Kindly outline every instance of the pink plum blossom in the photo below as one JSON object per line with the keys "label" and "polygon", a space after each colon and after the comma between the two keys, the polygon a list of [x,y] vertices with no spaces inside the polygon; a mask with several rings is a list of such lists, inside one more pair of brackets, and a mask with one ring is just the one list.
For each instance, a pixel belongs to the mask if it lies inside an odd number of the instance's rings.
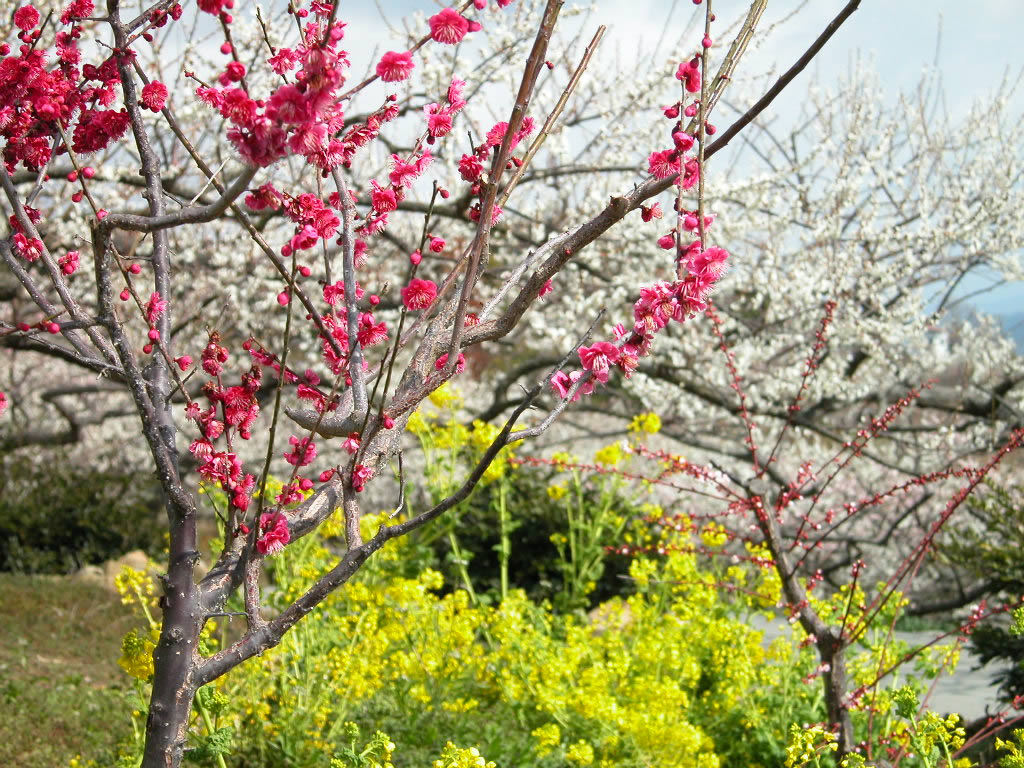
{"label": "pink plum blossom", "polygon": [[407,79],[415,65],[413,61],[411,52],[400,52],[388,51],[381,58],[376,67],[376,74],[385,82],[397,82]]}
{"label": "pink plum blossom", "polygon": [[256,543],[257,549],[260,554],[273,555],[281,552],[291,539],[286,517],[281,512],[275,513],[268,512],[262,514],[260,520],[260,535]]}
{"label": "pink plum blossom", "polygon": [[437,286],[433,281],[415,278],[409,282],[409,284],[401,289],[401,294],[403,302],[407,309],[414,310],[418,310],[425,309],[432,304],[437,294]]}
{"label": "pink plum blossom", "polygon": [[430,27],[432,40],[444,44],[456,44],[460,42],[470,29],[470,22],[453,8],[447,8],[429,18],[428,22]]}

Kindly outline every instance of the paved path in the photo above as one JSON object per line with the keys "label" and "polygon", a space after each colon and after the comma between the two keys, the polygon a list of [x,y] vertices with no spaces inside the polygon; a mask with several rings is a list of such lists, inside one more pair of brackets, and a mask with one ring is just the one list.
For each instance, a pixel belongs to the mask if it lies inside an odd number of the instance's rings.
{"label": "paved path", "polygon": [[[937,680],[929,700],[930,708],[941,713],[958,712],[967,722],[986,715],[986,705],[990,712],[998,711],[997,686],[991,681],[1000,667],[994,663],[980,669],[975,669],[978,665],[977,658],[965,647],[961,652],[959,665],[953,674],[942,674]],[[784,620],[769,622],[757,617],[753,623],[765,633],[765,640],[769,641],[791,630]],[[928,632],[896,632],[895,636],[913,646],[923,645],[933,640],[936,634]]]}

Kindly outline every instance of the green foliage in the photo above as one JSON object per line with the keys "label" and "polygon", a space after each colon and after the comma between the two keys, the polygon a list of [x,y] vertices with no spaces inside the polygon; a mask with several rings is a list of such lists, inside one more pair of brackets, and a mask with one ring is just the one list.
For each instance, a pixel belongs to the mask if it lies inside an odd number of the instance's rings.
{"label": "green foliage", "polygon": [[230,753],[232,748],[235,731],[233,727],[226,726],[217,729],[197,739],[197,744],[186,753],[186,760],[203,765],[208,764],[214,764],[217,758]]}
{"label": "green foliage", "polygon": [[98,564],[138,548],[153,554],[163,546],[158,516],[161,509],[156,485],[138,477],[78,468],[68,461],[36,462],[14,453],[0,457],[0,571],[27,573],[71,573],[86,564]]}
{"label": "green foliage", "polygon": [[[218,766],[342,768],[535,766],[539,768],[725,766],[833,765],[826,731],[789,731],[792,723],[820,723],[825,717],[814,649],[797,629],[768,643],[749,621],[757,613],[771,617],[781,595],[776,571],[754,565],[769,557],[765,549],[747,544],[746,559],[701,556],[732,545],[720,524],[698,525],[639,500],[644,490],[603,471],[584,472],[570,457],[558,457],[537,481],[506,452],[484,487],[490,500],[475,513],[498,533],[493,557],[474,550],[478,571],[468,568],[464,509],[456,509],[447,523],[389,542],[352,579],[288,632],[280,644],[198,692],[189,733],[189,758]],[[267,614],[280,613],[336,562],[343,526],[338,512],[316,532],[291,543],[268,563],[273,587],[262,594]],[[429,454],[424,488],[442,497],[490,440],[487,424],[469,430],[437,413],[411,422]],[[553,506],[562,527],[548,535],[558,584],[539,600],[537,571],[522,573],[511,565],[519,543],[514,522],[545,502]],[[850,669],[861,685],[901,651],[885,639],[899,609],[895,601],[850,657]],[[643,553],[628,560],[628,584],[585,613],[606,570],[606,548],[626,544]],[[143,664],[146,628],[128,641],[122,666],[143,683],[152,669]],[[864,602],[860,590],[816,600],[820,615],[837,622],[851,602]],[[118,586],[145,614],[152,633],[151,597],[130,572]],[[212,653],[228,641],[226,625],[206,624],[201,652]],[[863,699],[882,713],[895,711],[890,692],[876,690]],[[597,463],[606,469],[625,460],[620,445],[600,450]],[[362,518],[364,540],[392,517],[384,511]],[[879,738],[891,739],[899,730],[894,713]],[[455,559],[443,560],[436,545],[444,540]],[[376,734],[363,744],[360,727]],[[532,488],[533,498],[512,491]],[[933,660],[930,676],[942,666]]]}
{"label": "green foliage", "polygon": [[360,732],[358,725],[350,721],[342,724],[341,738],[345,745],[331,759],[330,768],[394,768],[391,762],[392,754],[396,747],[387,735],[380,731],[375,732],[372,738],[361,748],[357,748]]}
{"label": "green foliage", "polygon": [[931,710],[919,714],[919,700],[916,692],[911,686],[904,686],[891,694],[895,714],[903,721],[893,732],[907,759],[901,764],[923,768],[936,768],[954,765],[953,754],[964,745],[966,733],[964,728],[959,725],[960,717],[954,713],[944,718]]}
{"label": "green foliage", "polygon": [[[553,465],[522,463],[506,448],[468,500],[447,515],[430,530],[419,533],[419,540],[432,554],[418,564],[439,568],[448,584],[467,589],[475,600],[499,599],[508,594],[510,573],[515,573],[515,585],[536,602],[550,600],[558,611],[589,609],[610,598],[628,593],[629,557],[608,553],[606,549],[619,543],[627,521],[644,517],[650,511],[637,499],[636,489],[616,473],[585,472],[570,466],[579,459],[562,453]],[[419,440],[429,472],[419,490],[427,503],[435,503],[455,489],[497,433],[496,426],[477,421],[468,428],[459,420],[457,391],[446,386],[434,393],[431,406],[425,407],[410,420],[409,428]],[[608,468],[626,458],[617,442],[598,452],[598,461]],[[661,427],[655,414],[636,418],[632,434],[649,434]]]}
{"label": "green foliage", "polygon": [[1010,636],[1017,638],[1024,636],[1024,607],[1017,607],[1012,614],[1012,623],[1009,629]]}
{"label": "green foliage", "polygon": [[[1017,597],[1024,593],[1024,486],[1004,487],[986,480],[985,491],[968,496],[967,504],[970,515],[965,523],[953,528],[941,542],[941,551],[951,562],[966,569],[977,578],[984,579],[989,586],[986,596],[991,597],[1003,593]],[[971,635],[971,646],[983,665],[1004,661],[1012,662],[998,671],[992,678],[999,684],[1001,699],[1008,703],[1018,696],[1024,695],[1024,636],[1006,627],[991,623],[979,626]],[[1023,626],[1024,619],[1014,619]]]}
{"label": "green foliage", "polygon": [[984,489],[969,496],[966,501],[969,513],[960,524],[950,528],[940,543],[941,551],[952,562],[963,567],[975,576],[984,579],[990,584],[992,593],[1003,591],[1018,594],[1024,591],[1024,492],[1024,486],[1004,487],[986,480]]}

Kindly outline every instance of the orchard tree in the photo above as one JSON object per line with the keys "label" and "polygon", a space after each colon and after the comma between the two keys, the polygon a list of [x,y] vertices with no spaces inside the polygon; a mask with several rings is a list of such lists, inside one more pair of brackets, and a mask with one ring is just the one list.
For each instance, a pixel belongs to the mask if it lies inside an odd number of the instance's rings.
{"label": "orchard tree", "polygon": [[[992,318],[966,319],[964,286],[1022,278],[1023,225],[1017,213],[1024,201],[1021,123],[1008,107],[1014,85],[1005,82],[993,98],[973,104],[961,117],[948,114],[936,75],[927,75],[914,94],[887,105],[883,83],[860,67],[835,92],[814,86],[796,114],[787,114],[781,128],[765,122],[733,142],[740,158],[729,168],[710,166],[717,242],[732,252],[757,254],[734,262],[714,299],[722,333],[743,376],[746,400],[739,401],[709,325],[664,336],[659,355],[643,360],[629,382],[619,378],[562,422],[566,442],[609,433],[609,414],[626,421],[642,410],[657,410],[668,434],[688,457],[738,471],[748,469],[747,426],[736,416],[746,407],[762,439],[785,428],[798,449],[763,470],[782,489],[805,461],[839,449],[860,426],[918,387],[911,415],[876,437],[862,460],[823,490],[835,504],[865,495],[880,483],[896,484],[996,449],[1024,420],[1024,360]],[[654,251],[642,228],[619,228],[604,241],[600,270],[576,262],[556,281],[556,290],[517,333],[525,350],[541,348],[532,339],[558,328],[554,318],[577,312],[591,300],[619,306]],[[863,516],[806,561],[807,574],[821,568],[827,581],[837,586],[858,559],[873,563],[910,556],[931,515],[941,513],[942,500],[925,490]],[[986,580],[945,563],[929,562],[914,583],[911,613],[947,610],[972,603],[986,590]],[[518,380],[551,360],[551,353],[515,356],[482,414],[491,418],[514,407]],[[830,344],[794,413],[788,410],[826,301],[837,302],[830,314]],[[780,535],[792,539],[800,525],[786,523]],[[548,226],[556,228],[564,212],[552,208]],[[612,120],[612,127],[624,135],[623,120]]]}
{"label": "orchard tree", "polygon": [[[859,67],[834,91],[812,86],[802,103],[771,123],[768,109],[730,143],[729,162],[710,165],[717,243],[733,252],[755,251],[756,258],[735,260],[715,298],[724,331],[744,375],[749,409],[761,428],[778,429],[786,420],[789,391],[826,299],[836,299],[830,349],[791,429],[807,456],[840,443],[863,419],[878,415],[911,388],[931,381],[915,404],[913,423],[899,424],[873,443],[868,461],[848,473],[835,498],[863,492],[881,474],[894,481],[995,446],[1020,420],[1024,372],[1014,347],[991,320],[967,327],[954,321],[961,290],[976,273],[1003,280],[1021,278],[1021,125],[1009,108],[1012,83],[959,116],[948,113],[936,76],[927,76],[916,91],[888,105],[884,80]],[[557,115],[517,172],[516,195],[496,202],[506,210],[488,235],[488,254],[467,312],[476,313],[519,270],[523,254],[587,219],[609,199],[643,180],[648,165],[635,146],[662,146],[664,121],[636,118],[673,109],[669,83],[679,61],[660,52],[688,50],[704,21],[699,13],[637,63],[619,64],[604,46],[585,78],[578,66],[602,40],[578,17],[556,28],[530,102],[536,115]],[[408,254],[420,250],[424,274],[442,273],[474,234],[475,191],[462,178],[463,134],[480,137],[508,116],[493,106],[515,91],[544,8],[513,3],[458,45],[426,45],[416,51],[414,76],[388,85],[401,96],[392,128],[360,149],[361,176],[381,179],[391,173],[391,155],[415,155],[416,120],[447,89],[453,72],[465,75],[470,102],[452,136],[431,146],[430,176],[452,195],[430,199],[426,184],[408,185],[362,268],[380,286],[405,284]],[[466,350],[478,415],[488,420],[506,416],[520,403],[519,393],[576,341],[577,326],[563,321],[607,306],[607,329],[626,314],[673,224],[661,217],[675,201],[670,189],[646,201],[643,222],[606,231],[590,257],[569,259],[542,298],[509,334]],[[126,388],[96,377],[40,334],[1,334],[16,427],[0,437],[0,451],[71,445],[76,453],[138,472],[148,457],[118,438],[136,419]],[[608,418],[654,409],[688,455],[742,468],[745,433],[731,417],[738,406],[708,333],[668,329],[659,342],[663,354],[641,360],[632,378],[613,377],[600,396],[579,404],[565,424],[584,436],[608,431]],[[205,344],[207,326],[215,326],[225,347],[283,335],[286,314],[250,299],[253,289],[273,298],[286,286],[254,240],[240,240],[232,211],[183,238],[169,230],[177,263],[191,272],[187,285],[173,286],[174,336],[184,350]],[[185,70],[211,73],[223,68],[222,36],[209,19],[191,35],[179,24],[159,28],[151,45],[136,51],[150,76],[181,92]],[[834,583],[851,563],[905,544],[933,499],[895,508],[847,534],[815,562]],[[216,188],[196,172],[182,144],[169,131],[152,139],[167,168],[162,187],[175,206],[216,200]],[[969,603],[984,586],[964,574],[933,566],[917,584],[913,612]],[[145,187],[136,160],[114,141],[93,159],[92,189],[129,198]],[[225,162],[207,107],[198,99],[174,102],[177,124],[218,164]],[[46,233],[54,249],[76,250],[89,225],[86,208],[65,198],[53,200],[60,219]],[[281,7],[271,6],[260,19],[241,11],[231,27],[233,45],[243,51],[265,46],[264,32],[282,29]],[[8,328],[35,322],[38,309],[12,275],[0,274],[0,294],[12,307]],[[282,207],[268,206],[249,215],[266,244],[290,240],[294,223]],[[388,92],[378,81],[351,96],[345,123],[372,114]],[[732,104],[754,103],[762,80],[746,77],[741,67],[730,74]],[[303,164],[275,163],[271,182],[279,189],[308,185]],[[382,292],[373,316],[394,326],[403,306],[395,290]],[[400,41],[381,45],[411,48],[428,25],[423,17],[393,31]],[[276,389],[268,376],[254,394],[261,407],[270,407]],[[50,176],[65,177],[76,169],[65,155],[48,165]],[[360,210],[371,206],[372,189],[352,182]],[[132,253],[140,234],[114,230],[123,250]],[[447,240],[447,248],[419,247],[428,207],[430,243]],[[38,175],[18,166],[11,177],[20,185],[32,185]],[[293,348],[308,356],[316,338],[292,336]],[[190,397],[200,397],[203,380],[197,376],[184,383]],[[277,76],[267,68],[251,67],[244,80]],[[766,468],[778,484],[796,467]],[[938,594],[948,582],[960,585],[956,598]],[[713,60],[727,50],[713,45]],[[724,6],[722,16],[743,10]]]}
{"label": "orchard tree", "polygon": [[[417,186],[426,187],[435,150],[458,141],[468,97],[490,98],[468,71],[425,87],[428,104],[398,94],[430,47],[459,44],[510,3],[472,2],[431,15],[405,50],[382,52],[369,77],[350,79],[339,3],[317,2],[268,17],[253,12],[257,36],[237,35],[231,0],[202,0],[195,9],[167,0],[131,12],[117,1],[77,0],[51,13],[27,3],[15,8],[0,62],[0,130],[4,140],[0,181],[10,229],[0,248],[20,312],[3,320],[2,332],[28,349],[43,350],[101,377],[95,388],[121,387],[129,393],[165,500],[170,547],[142,765],[180,765],[196,690],[269,648],[390,540],[428,523],[465,498],[504,445],[542,434],[569,403],[641,365],[666,330],[703,312],[729,255],[708,240],[702,167],[789,82],[786,77],[713,145],[709,118],[757,26],[765,5],[755,1],[712,75],[708,66],[713,15],[706,3],[702,35],[674,61],[664,85],[668,107],[649,116],[661,126],[659,141],[641,152],[651,177],[524,252],[496,288],[484,287],[492,233],[530,163],[580,81],[594,48],[583,51],[552,110],[534,115],[532,97],[543,74],[561,2],[550,0],[542,10],[507,113],[458,152],[459,188],[431,185],[417,247],[402,254],[401,281],[387,285],[380,277],[391,216]],[[526,394],[458,490],[431,508],[362,539],[360,493],[397,458],[404,424],[424,398],[465,369],[467,351],[510,335],[564,267],[618,222],[654,218],[652,196],[672,190],[671,233],[659,238],[668,262],[634,287],[635,305],[609,338],[589,339],[596,318],[568,317],[578,339]],[[272,281],[250,278],[250,264],[229,262],[215,278],[245,305],[268,307],[284,319],[236,345],[217,327],[228,320],[190,298],[204,261],[180,259],[181,250],[207,248],[207,227],[234,250],[244,241],[276,275]],[[345,551],[294,603],[270,620],[260,613],[260,575],[266,559],[313,531],[339,508],[344,519]],[[198,579],[197,482],[220,488],[226,496],[224,548],[208,573]],[[220,51],[216,66],[155,76],[147,63],[177,46],[182,29]],[[208,657],[200,653],[199,634],[240,590],[248,629],[236,642]],[[468,201],[469,235],[448,241],[433,208],[451,195]],[[209,326],[203,343],[176,336],[179,301]],[[527,426],[515,426],[540,391],[557,390],[555,406]],[[804,55],[788,79],[808,62],[858,4],[853,0]],[[266,492],[270,465],[280,455],[292,468],[279,495]],[[392,147],[388,174],[374,174],[370,146]],[[352,107],[356,96],[382,84],[379,101],[361,113]],[[399,309],[390,323],[375,313],[386,298]],[[287,236],[263,234],[270,220],[285,225]],[[91,417],[86,397],[83,416],[67,414],[72,429]],[[262,410],[257,394],[270,390],[271,406]],[[449,259],[424,261],[425,253],[446,253]],[[186,473],[182,456],[191,456],[196,473]],[[122,433],[117,447],[134,442]]]}

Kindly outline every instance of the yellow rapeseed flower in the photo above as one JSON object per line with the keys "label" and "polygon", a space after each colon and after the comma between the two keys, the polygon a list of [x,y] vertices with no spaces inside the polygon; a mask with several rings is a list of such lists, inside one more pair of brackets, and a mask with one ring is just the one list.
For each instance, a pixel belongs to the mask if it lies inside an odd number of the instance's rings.
{"label": "yellow rapeseed flower", "polygon": [[430,428],[426,421],[419,411],[415,411],[409,418],[406,425],[407,430],[418,436],[425,434],[429,431]]}
{"label": "yellow rapeseed flower", "polygon": [[644,433],[649,434],[654,434],[660,431],[662,424],[660,417],[656,413],[650,412],[648,413],[640,414],[633,418],[628,428],[630,433],[637,435]]}
{"label": "yellow rapeseed flower", "polygon": [[534,738],[536,742],[536,751],[538,756],[542,757],[550,753],[560,745],[561,741],[561,731],[558,725],[554,723],[549,723],[532,731],[531,734]]}
{"label": "yellow rapeseed flower", "polygon": [[580,740],[569,747],[566,753],[566,759],[570,762],[580,766],[590,766],[594,761],[594,751],[591,745],[584,740]]}
{"label": "yellow rapeseed flower", "polygon": [[606,446],[595,453],[595,460],[600,464],[612,466],[620,462],[626,455],[619,441]]}
{"label": "yellow rapeseed flower", "polygon": [[121,647],[122,652],[117,664],[128,674],[141,680],[148,680],[153,675],[153,660],[152,656],[155,645],[151,640],[141,637],[137,630],[133,629],[123,637]]}
{"label": "yellow rapeseed flower", "polygon": [[428,396],[433,405],[440,409],[445,409],[461,401],[461,394],[450,382],[446,382]]}
{"label": "yellow rapeseed flower", "polygon": [[550,499],[557,501],[566,496],[568,492],[567,488],[563,485],[552,485],[547,487],[546,491]]}

